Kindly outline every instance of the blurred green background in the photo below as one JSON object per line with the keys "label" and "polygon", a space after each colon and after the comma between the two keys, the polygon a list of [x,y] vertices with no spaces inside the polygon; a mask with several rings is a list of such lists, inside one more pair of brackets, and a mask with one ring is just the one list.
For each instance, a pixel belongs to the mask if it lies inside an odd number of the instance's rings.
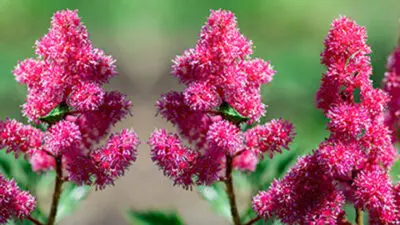
{"label": "blurred green background", "polygon": [[[300,154],[311,151],[327,134],[325,127],[326,120],[320,111],[315,108],[314,95],[319,86],[321,75],[325,69],[319,64],[319,55],[323,48],[322,44],[332,20],[340,15],[347,15],[368,29],[369,41],[373,51],[371,56],[374,69],[374,85],[379,87],[385,70],[386,59],[397,41],[400,13],[400,1],[362,1],[328,0],[320,1],[282,0],[278,1],[266,0],[229,1],[225,0],[108,0],[0,0],[0,106],[0,120],[7,117],[21,119],[19,106],[24,103],[25,88],[16,83],[11,72],[18,60],[33,56],[32,44],[48,30],[50,18],[55,11],[66,8],[78,9],[96,47],[102,48],[117,59],[120,76],[110,84],[108,88],[117,88],[129,94],[134,103],[134,117],[125,121],[121,126],[134,127],[144,142],[155,127],[166,126],[162,120],[152,118],[155,114],[154,103],[160,94],[170,89],[181,88],[175,79],[169,75],[169,67],[174,56],[194,45],[201,27],[209,14],[209,10],[222,8],[233,11],[237,15],[241,32],[255,43],[255,56],[271,61],[278,72],[271,84],[263,88],[264,101],[269,106],[266,120],[279,117],[291,120],[295,124],[297,135],[292,149]],[[157,207],[160,200],[163,207],[177,207],[189,224],[207,224],[201,222],[202,215],[192,215],[197,209],[184,209],[183,205],[175,205],[172,197],[170,202],[161,199],[149,205],[128,200],[134,199],[151,184],[156,184],[162,176],[149,161],[147,147],[143,143],[138,162],[122,183],[135,191],[124,194],[121,198],[131,195],[124,204],[136,207]],[[99,216],[97,220],[81,219],[86,215],[79,214],[75,224],[96,224],[107,216],[116,217],[117,209],[100,216],[101,209],[93,211]],[[189,194],[180,195],[180,191],[174,192],[170,182],[163,180],[159,193],[145,196],[157,198],[166,194],[189,196]],[[221,220],[211,218],[212,214],[204,208],[204,216],[210,218],[209,222],[219,224]],[[117,184],[116,190],[120,191],[129,189]],[[114,196],[112,191],[106,192],[105,196]],[[396,180],[398,174],[396,169],[393,174]],[[93,199],[102,198],[99,193]],[[101,200],[90,200],[97,203]],[[117,198],[113,202],[119,203]]]}

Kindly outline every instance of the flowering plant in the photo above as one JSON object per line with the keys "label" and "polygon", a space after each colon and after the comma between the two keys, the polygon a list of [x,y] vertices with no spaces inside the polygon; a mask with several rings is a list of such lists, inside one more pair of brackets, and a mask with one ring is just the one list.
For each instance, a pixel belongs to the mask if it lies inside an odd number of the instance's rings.
{"label": "flowering plant", "polygon": [[[243,225],[271,223],[274,218],[285,224],[351,224],[344,209],[344,204],[353,204],[356,210],[355,222],[363,225],[363,211],[368,212],[369,224],[400,224],[400,184],[393,184],[388,173],[398,157],[393,141],[398,139],[391,129],[398,129],[398,79],[399,51],[397,47],[389,60],[385,83],[385,91],[373,88],[370,78],[372,70],[368,54],[372,51],[366,43],[366,30],[347,17],[335,19],[324,43],[325,49],[321,55],[321,62],[327,68],[316,96],[317,106],[330,121],[327,126],[331,134],[311,153],[298,159],[296,164],[281,179],[273,181],[266,191],[261,191],[252,198],[252,208],[257,215],[249,218],[250,213],[241,214],[237,204],[232,173],[236,170],[245,171],[249,174],[265,166],[259,161],[266,152],[271,159],[292,141],[294,136],[293,126],[287,121],[280,119],[263,124],[257,124],[265,109],[260,96],[260,85],[270,82],[275,72],[268,62],[250,57],[252,52],[251,43],[239,33],[234,16],[230,11],[212,11],[195,47],[186,51],[174,60],[171,72],[186,86],[183,92],[172,91],[162,96],[157,103],[158,113],[176,126],[180,134],[191,146],[183,144],[177,134],[168,133],[163,129],[156,130],[148,142],[151,148],[152,160],[174,183],[188,189],[201,185],[198,189],[209,200],[206,190],[211,186],[216,193],[226,197],[230,210],[230,217],[235,225]],[[218,189],[217,183],[225,183],[225,189]],[[256,180],[266,174],[255,174]],[[254,181],[250,185],[259,188]],[[388,101],[390,109],[386,111]]]}
{"label": "flowering plant", "polygon": [[[131,103],[126,96],[116,91],[106,92],[101,86],[116,74],[115,60],[111,56],[105,55],[103,51],[92,46],[86,28],[81,23],[76,11],[65,10],[57,12],[53,15],[50,31],[35,44],[36,58],[27,59],[19,63],[13,71],[18,82],[27,86],[28,91],[26,102],[23,106],[23,113],[28,119],[28,126],[11,118],[0,122],[0,148],[6,148],[6,153],[13,153],[17,157],[21,155],[28,160],[34,172],[45,174],[55,170],[55,179],[51,207],[46,224],[51,225],[55,223],[64,183],[72,183],[79,186],[86,185],[94,185],[98,189],[102,189],[111,184],[120,177],[136,158],[136,149],[139,141],[133,130],[125,130],[111,135],[103,147],[98,146],[99,142],[108,135],[112,126],[126,116],[130,111]],[[29,220],[35,224],[43,224],[44,215],[34,196],[27,191],[23,191],[19,188],[14,180],[10,180],[0,173],[0,224],[4,224],[13,217],[23,220]],[[41,218],[33,218],[34,214]],[[28,183],[28,188],[33,184]],[[70,187],[66,190],[72,191]]]}

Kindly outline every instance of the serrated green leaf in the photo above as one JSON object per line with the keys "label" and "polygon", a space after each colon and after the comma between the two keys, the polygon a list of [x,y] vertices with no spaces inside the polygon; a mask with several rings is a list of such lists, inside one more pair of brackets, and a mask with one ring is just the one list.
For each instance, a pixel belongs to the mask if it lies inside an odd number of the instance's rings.
{"label": "serrated green leaf", "polygon": [[174,212],[149,211],[138,211],[130,210],[127,214],[127,218],[131,225],[137,225],[181,225],[185,224],[183,222],[178,215]]}
{"label": "serrated green leaf", "polygon": [[52,110],[49,114],[43,117],[39,118],[40,121],[46,122],[50,124],[53,124],[63,119],[66,114],[70,112],[69,106],[64,103],[60,103],[57,107]]}
{"label": "serrated green leaf", "polygon": [[236,124],[240,124],[240,123],[249,121],[249,118],[243,116],[238,112],[231,106],[226,102],[224,102],[220,105],[219,110],[219,112],[222,114],[223,118]]}

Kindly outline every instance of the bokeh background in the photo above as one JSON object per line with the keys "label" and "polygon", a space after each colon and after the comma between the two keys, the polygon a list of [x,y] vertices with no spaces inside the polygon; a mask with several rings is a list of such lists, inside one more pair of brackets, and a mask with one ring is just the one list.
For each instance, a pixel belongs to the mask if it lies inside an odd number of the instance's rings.
{"label": "bokeh background", "polygon": [[[170,61],[185,49],[194,46],[197,36],[211,9],[221,8],[233,11],[238,18],[240,28],[243,34],[253,41],[256,47],[254,55],[270,61],[278,72],[273,81],[262,89],[265,104],[269,105],[266,120],[279,117],[291,120],[295,124],[297,135],[291,150],[299,154],[304,154],[312,150],[327,134],[325,127],[326,120],[314,104],[314,95],[319,85],[321,75],[324,69],[319,62],[319,55],[331,21],[340,15],[347,15],[368,28],[369,43],[372,47],[372,61],[374,68],[374,86],[380,86],[385,69],[386,59],[397,41],[400,13],[400,1],[362,1],[328,0],[320,1],[282,0],[278,1],[266,0],[229,1],[225,0],[141,0],[0,0],[0,120],[8,117],[22,120],[19,106],[24,102],[25,88],[16,83],[11,72],[18,60],[33,56],[32,44],[48,30],[50,18],[55,11],[66,8],[79,9],[79,13],[88,29],[95,46],[103,49],[116,58],[120,75],[108,85],[108,89],[117,89],[128,94],[134,103],[133,116],[124,120],[116,129],[123,127],[133,127],[143,141],[137,162],[124,177],[117,181],[116,185],[100,192],[91,192],[85,202],[70,216],[60,224],[84,224],[125,224],[124,214],[128,208],[143,210],[159,208],[177,210],[189,225],[212,224],[228,224],[227,220],[213,213],[206,202],[201,200],[196,192],[185,191],[178,187],[173,187],[171,182],[160,173],[149,159],[149,152],[145,142],[155,127],[166,127],[173,132],[173,127],[155,116],[154,104],[160,94],[172,89],[182,88],[169,73]],[[399,169],[394,169],[393,176],[397,181]]]}

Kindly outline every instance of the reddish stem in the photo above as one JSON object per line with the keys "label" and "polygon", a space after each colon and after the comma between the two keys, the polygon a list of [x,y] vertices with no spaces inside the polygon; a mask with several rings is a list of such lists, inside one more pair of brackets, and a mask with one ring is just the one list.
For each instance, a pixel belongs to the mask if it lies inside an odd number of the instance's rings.
{"label": "reddish stem", "polygon": [[251,225],[260,220],[261,218],[262,217],[258,216],[254,218],[245,223],[244,225]]}
{"label": "reddish stem", "polygon": [[226,180],[225,178],[224,182],[226,185],[226,193],[227,193],[230,205],[231,213],[234,224],[235,225],[241,225],[239,212],[238,211],[233,185],[232,174],[233,165],[232,164],[233,160],[232,156],[231,156],[227,154],[226,157]]}
{"label": "reddish stem", "polygon": [[48,220],[47,225],[54,225],[56,218],[58,207],[59,202],[62,191],[62,185],[64,181],[63,177],[62,166],[62,158],[61,156],[57,156],[56,158],[55,156],[56,166],[56,173],[55,184],[51,208]]}
{"label": "reddish stem", "polygon": [[43,223],[36,219],[30,216],[29,216],[25,219],[27,219],[36,225],[45,225]]}

